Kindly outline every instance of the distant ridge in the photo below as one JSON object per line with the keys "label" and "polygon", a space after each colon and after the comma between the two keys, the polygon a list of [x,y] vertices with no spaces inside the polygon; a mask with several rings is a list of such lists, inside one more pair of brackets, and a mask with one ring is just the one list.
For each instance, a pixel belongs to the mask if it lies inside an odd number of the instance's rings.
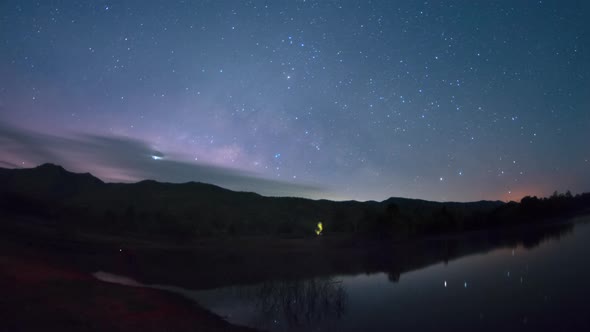
{"label": "distant ridge", "polygon": [[0,215],[15,216],[25,215],[51,220],[66,228],[89,229],[114,233],[130,232],[185,239],[210,236],[278,234],[288,236],[312,236],[318,222],[323,222],[325,233],[372,234],[387,238],[487,228],[514,223],[536,222],[550,216],[579,211],[590,205],[590,195],[556,197],[549,200],[529,199],[522,204],[497,201],[457,202],[435,202],[417,199],[393,197],[380,202],[371,202],[316,200],[291,197],[266,197],[252,192],[235,192],[212,184],[193,182],[176,184],[145,180],[135,183],[106,183],[88,173],[72,173],[55,164],[44,164],[30,169],[0,169]]}
{"label": "distant ridge", "polygon": [[53,198],[61,198],[76,195],[82,192],[93,190],[104,184],[101,180],[88,173],[73,173],[66,170],[61,166],[53,164],[47,163],[34,168],[24,169],[2,169],[0,175],[3,185],[0,191],[7,192],[16,192],[30,194],[36,196],[50,196]]}
{"label": "distant ridge", "polygon": [[[21,168],[9,169],[0,167],[0,176],[7,175],[5,179],[9,181],[4,189],[0,188],[0,191],[8,191],[9,185],[17,181],[19,186],[26,182],[33,186],[38,185],[37,190],[39,194],[44,192],[42,185],[49,183],[59,184],[61,186],[66,186],[75,184],[79,185],[87,185],[86,189],[91,189],[92,186],[108,185],[151,186],[167,187],[172,186],[197,189],[209,188],[211,190],[219,190],[234,193],[247,193],[265,197],[257,193],[251,192],[235,191],[212,184],[208,183],[192,181],[181,183],[160,182],[155,180],[149,179],[142,180],[134,183],[106,183],[89,173],[77,173],[69,171],[59,165],[51,163],[45,163],[36,167],[30,168]],[[438,204],[487,204],[495,206],[505,203],[501,201],[489,201],[483,200],[471,202],[439,202],[408,198],[398,197],[391,197],[381,202],[375,201],[367,201],[367,203],[373,202],[378,203],[392,203],[415,202]],[[32,188],[26,187],[24,188],[12,188],[17,191],[25,191]],[[293,198],[306,200],[305,198],[289,197],[267,197],[270,198]],[[333,201],[326,199],[319,199],[322,201]],[[353,200],[343,202],[359,202]]]}

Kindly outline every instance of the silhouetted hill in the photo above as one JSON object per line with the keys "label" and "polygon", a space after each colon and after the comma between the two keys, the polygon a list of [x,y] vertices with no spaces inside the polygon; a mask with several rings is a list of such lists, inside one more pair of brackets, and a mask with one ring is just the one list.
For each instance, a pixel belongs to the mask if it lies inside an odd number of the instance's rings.
{"label": "silhouetted hill", "polygon": [[[278,234],[284,236],[301,236],[312,235],[318,222],[322,221],[327,233],[348,233],[373,235],[388,238],[481,228],[516,222],[529,222],[531,216],[540,217],[535,212],[544,209],[548,216],[586,208],[588,196],[569,197],[567,201],[577,200],[577,205],[565,203],[566,197],[558,207],[557,201],[525,200],[526,205],[496,201],[483,201],[467,203],[449,202],[445,203],[403,198],[390,198],[382,202],[363,202],[351,201],[339,202],[289,197],[267,197],[248,192],[236,192],[209,184],[193,182],[179,184],[165,183],[147,180],[136,183],[105,183],[88,173],[80,174],[70,172],[57,165],[46,164],[30,169],[0,169],[1,197],[0,214],[11,215],[27,215],[49,220],[67,228],[119,233],[124,232],[182,239],[209,236]],[[529,211],[534,204],[534,211]]]}
{"label": "silhouetted hill", "polygon": [[35,168],[27,169],[1,169],[0,174],[0,178],[2,182],[2,192],[17,192],[39,197],[50,197],[54,199],[70,197],[85,192],[96,190],[105,183],[88,173],[80,174],[72,173],[57,165],[49,164],[44,164]]}

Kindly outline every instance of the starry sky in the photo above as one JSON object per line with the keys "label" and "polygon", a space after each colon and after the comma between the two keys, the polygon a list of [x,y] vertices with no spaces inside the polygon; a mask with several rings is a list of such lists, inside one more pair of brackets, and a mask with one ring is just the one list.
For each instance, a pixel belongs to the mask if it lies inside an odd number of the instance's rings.
{"label": "starry sky", "polygon": [[59,163],[69,170],[92,173],[106,181],[127,182],[149,178],[169,182],[201,181],[264,194],[336,199],[381,200],[395,196],[444,201],[471,201],[483,199],[518,200],[525,195],[548,195],[555,190],[577,193],[590,190],[590,2],[581,0],[542,1],[514,0],[480,1],[319,1],[167,1],[143,0],[117,1],[48,1],[6,0],[0,1],[0,167],[32,167],[45,162]]}

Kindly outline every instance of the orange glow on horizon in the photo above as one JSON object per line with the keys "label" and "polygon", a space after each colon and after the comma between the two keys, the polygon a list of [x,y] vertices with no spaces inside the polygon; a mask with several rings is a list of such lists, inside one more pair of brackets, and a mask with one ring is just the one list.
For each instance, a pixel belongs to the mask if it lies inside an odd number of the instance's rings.
{"label": "orange glow on horizon", "polygon": [[511,201],[520,202],[523,197],[530,196],[536,196],[540,198],[547,196],[544,190],[537,187],[523,187],[511,190],[507,190],[499,195],[501,200],[507,202]]}

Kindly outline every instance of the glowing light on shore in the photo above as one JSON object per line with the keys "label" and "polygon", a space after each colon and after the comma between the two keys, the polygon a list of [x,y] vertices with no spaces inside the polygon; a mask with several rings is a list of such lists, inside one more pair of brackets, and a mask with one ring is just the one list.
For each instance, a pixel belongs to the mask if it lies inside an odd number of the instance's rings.
{"label": "glowing light on shore", "polygon": [[318,222],[317,227],[315,231],[318,236],[322,234],[323,229],[323,225],[322,222]]}
{"label": "glowing light on shore", "polygon": [[162,160],[163,158],[163,157],[155,155],[153,155],[150,157],[154,160]]}

